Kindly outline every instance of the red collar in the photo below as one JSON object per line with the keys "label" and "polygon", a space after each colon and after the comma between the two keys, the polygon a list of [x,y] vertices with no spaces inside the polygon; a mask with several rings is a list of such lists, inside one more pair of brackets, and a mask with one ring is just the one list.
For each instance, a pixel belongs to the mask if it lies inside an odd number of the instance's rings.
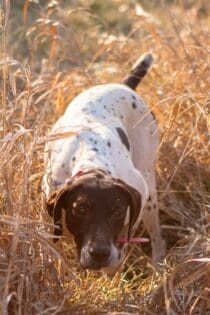
{"label": "red collar", "polygon": [[79,170],[72,178],[77,176],[78,177],[84,174],[84,171],[83,170]]}
{"label": "red collar", "polygon": [[70,178],[67,178],[65,182],[67,184],[71,184],[73,179],[76,177],[78,177],[82,176],[85,172],[81,170],[80,170]]}

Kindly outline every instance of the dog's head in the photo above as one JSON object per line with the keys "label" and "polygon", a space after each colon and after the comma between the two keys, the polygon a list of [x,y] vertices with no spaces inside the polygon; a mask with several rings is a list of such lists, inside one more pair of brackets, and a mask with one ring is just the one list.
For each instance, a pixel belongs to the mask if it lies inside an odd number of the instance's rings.
{"label": "dog's head", "polygon": [[90,269],[99,269],[103,268],[108,270],[114,269],[119,265],[122,260],[122,246],[118,245],[116,241],[121,236],[130,237],[133,226],[139,214],[141,207],[141,199],[140,195],[135,189],[124,183],[119,179],[115,179],[101,171],[91,171],[78,177],[73,178],[71,182],[66,183],[61,189],[53,194],[46,204],[49,214],[53,217],[56,227],[53,233],[57,236],[62,235],[63,227],[63,221],[69,231],[74,237],[81,266]]}

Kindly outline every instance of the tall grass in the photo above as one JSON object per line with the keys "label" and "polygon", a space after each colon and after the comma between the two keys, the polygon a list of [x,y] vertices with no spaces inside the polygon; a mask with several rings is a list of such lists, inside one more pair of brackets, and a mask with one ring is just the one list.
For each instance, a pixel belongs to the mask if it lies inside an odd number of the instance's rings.
{"label": "tall grass", "polygon": [[[205,1],[183,2],[170,3],[166,2],[146,2],[144,11],[138,1],[127,2],[120,0],[102,2],[98,1],[35,1],[11,2],[7,0],[0,2],[0,132],[1,136],[0,173],[0,314],[123,314],[187,314],[192,315],[207,314],[210,309],[209,294],[210,272],[209,265],[210,261],[208,236],[209,230],[209,192],[210,184],[208,130],[209,86],[210,71],[209,64],[209,7]],[[162,229],[168,247],[166,259],[158,271],[151,266],[150,248],[141,248],[137,245],[130,246],[124,270],[111,278],[99,272],[95,273],[81,270],[75,257],[74,246],[69,240],[63,239],[56,248],[51,241],[52,225],[42,206],[42,193],[40,184],[43,173],[43,151],[48,129],[63,112],[71,99],[81,91],[95,84],[120,81],[140,54],[151,50],[155,58],[155,63],[149,74],[140,85],[138,92],[147,102],[157,117],[161,136],[157,165],[158,190]],[[142,225],[139,233],[143,235],[146,231]]]}

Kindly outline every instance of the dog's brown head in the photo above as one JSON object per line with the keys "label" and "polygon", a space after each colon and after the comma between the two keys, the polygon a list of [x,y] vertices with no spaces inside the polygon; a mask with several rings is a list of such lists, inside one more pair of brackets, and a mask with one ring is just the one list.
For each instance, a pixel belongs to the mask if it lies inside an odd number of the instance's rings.
{"label": "dog's brown head", "polygon": [[[54,220],[54,224],[57,226],[54,231],[55,236],[62,235],[62,223],[65,219],[65,224],[70,233],[74,236],[81,265],[85,268],[94,269],[108,268],[107,269],[115,268],[122,261],[122,248],[116,245],[116,240],[122,232],[127,234],[126,236],[130,236],[133,226],[139,214],[141,207],[141,199],[139,193],[133,188],[127,185],[120,180],[112,177],[99,170],[94,170],[86,173],[78,177],[74,177],[69,183],[64,184],[62,188],[53,194],[46,204],[48,212]],[[62,218],[63,211],[65,214],[65,218]]]}

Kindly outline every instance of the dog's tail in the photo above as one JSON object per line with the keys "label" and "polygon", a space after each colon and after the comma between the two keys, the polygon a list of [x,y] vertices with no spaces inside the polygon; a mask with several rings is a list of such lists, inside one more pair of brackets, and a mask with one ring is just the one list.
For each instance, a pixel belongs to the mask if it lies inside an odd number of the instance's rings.
{"label": "dog's tail", "polygon": [[137,86],[140,82],[147,72],[153,61],[153,57],[151,53],[147,53],[147,54],[142,55],[137,61],[133,67],[128,75],[122,80],[122,84],[124,84],[135,90]]}

